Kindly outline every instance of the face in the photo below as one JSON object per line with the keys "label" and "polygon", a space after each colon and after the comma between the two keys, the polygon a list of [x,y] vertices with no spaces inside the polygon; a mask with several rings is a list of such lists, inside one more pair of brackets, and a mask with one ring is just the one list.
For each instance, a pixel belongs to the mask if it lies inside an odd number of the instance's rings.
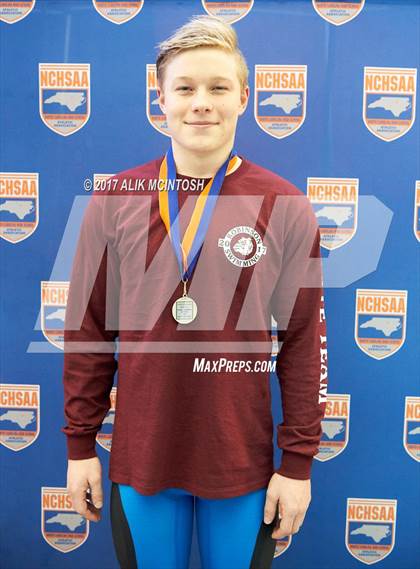
{"label": "face", "polygon": [[218,48],[194,48],[180,53],[173,57],[165,68],[162,90],[158,89],[159,104],[161,109],[166,115],[169,131],[174,142],[178,147],[202,154],[225,148],[228,153],[233,145],[238,117],[245,112],[249,96],[248,86],[241,94],[236,57]]}

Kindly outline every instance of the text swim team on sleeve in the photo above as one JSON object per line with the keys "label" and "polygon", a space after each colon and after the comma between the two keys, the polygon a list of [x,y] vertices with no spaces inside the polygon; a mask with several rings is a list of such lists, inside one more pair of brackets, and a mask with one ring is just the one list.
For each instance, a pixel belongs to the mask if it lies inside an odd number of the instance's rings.
{"label": "text swim team on sleeve", "polygon": [[[85,213],[72,270],[66,314],[63,382],[68,459],[84,459],[96,456],[95,439],[110,405],[109,396],[118,367],[117,398],[109,474],[110,480],[133,487],[146,496],[176,486],[204,498],[236,497],[267,485],[274,471],[294,479],[309,479],[313,457],[318,451],[326,398],[326,338],[318,228],[309,200],[296,187],[279,176],[244,159],[238,169],[226,176],[187,292],[198,304],[197,318],[188,325],[177,324],[172,315],[172,303],[183,294],[177,261],[159,212],[158,191],[147,191],[148,180],[157,180],[161,158],[114,176],[105,190],[93,193]],[[273,468],[273,428],[268,371],[255,371],[255,362],[271,360],[271,314],[277,322],[280,350],[276,366],[282,395],[283,421],[277,428],[277,445],[283,450],[280,468]],[[186,230],[198,193],[191,190],[179,190],[181,231]],[[248,362],[248,369],[240,368],[239,360]],[[114,355],[118,336],[118,362]],[[191,182],[193,178],[178,176]]]}

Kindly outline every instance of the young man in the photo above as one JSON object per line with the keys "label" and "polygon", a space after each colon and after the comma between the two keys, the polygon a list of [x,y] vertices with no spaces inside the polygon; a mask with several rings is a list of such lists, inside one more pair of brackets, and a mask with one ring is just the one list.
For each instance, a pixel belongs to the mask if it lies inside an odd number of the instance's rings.
{"label": "young man", "polygon": [[[322,280],[317,223],[308,199],[288,181],[238,155],[233,151],[237,119],[244,113],[249,99],[248,70],[232,27],[211,16],[195,17],[161,45],[157,65],[159,104],[167,119],[172,141],[166,155],[113,177],[107,191],[94,194],[85,214],[73,267],[66,317],[64,369],[65,411],[69,461],[67,485],[75,510],[90,520],[98,522],[103,501],[100,463],[95,450],[95,437],[110,406],[109,395],[118,366],[118,390],[109,475],[112,481],[111,514],[116,551],[121,567],[188,567],[194,507],[203,568],[220,569],[271,566],[276,539],[299,532],[311,499],[310,469],[320,441],[325,402],[320,396],[320,381],[326,386],[326,337],[322,298]],[[283,451],[280,468],[273,468],[272,425],[269,377],[271,314],[276,318],[281,349],[275,365],[281,387],[284,422],[277,427],[278,445]],[[161,191],[132,191],[137,180],[143,188]],[[114,357],[116,336],[119,336],[118,365]]]}

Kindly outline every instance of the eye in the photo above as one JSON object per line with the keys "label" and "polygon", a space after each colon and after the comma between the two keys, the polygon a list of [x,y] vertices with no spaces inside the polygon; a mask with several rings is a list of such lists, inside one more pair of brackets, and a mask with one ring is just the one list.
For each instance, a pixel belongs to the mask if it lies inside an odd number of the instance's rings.
{"label": "eye", "polygon": [[219,90],[227,90],[227,87],[223,86],[217,86],[215,87],[214,88],[214,89]]}
{"label": "eye", "polygon": [[185,91],[190,89],[190,87],[186,86],[180,86],[175,90],[180,91]]}

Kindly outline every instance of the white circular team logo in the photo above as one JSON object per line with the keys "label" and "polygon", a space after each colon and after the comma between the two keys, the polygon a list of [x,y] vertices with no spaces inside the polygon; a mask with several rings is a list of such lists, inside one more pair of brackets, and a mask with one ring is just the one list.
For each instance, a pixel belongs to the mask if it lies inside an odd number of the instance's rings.
{"label": "white circular team logo", "polygon": [[260,235],[252,228],[248,226],[238,226],[233,228],[226,234],[224,238],[219,239],[218,246],[223,248],[225,254],[228,260],[233,264],[240,267],[248,267],[253,265],[259,260],[261,256],[266,254],[266,246],[263,245]]}

